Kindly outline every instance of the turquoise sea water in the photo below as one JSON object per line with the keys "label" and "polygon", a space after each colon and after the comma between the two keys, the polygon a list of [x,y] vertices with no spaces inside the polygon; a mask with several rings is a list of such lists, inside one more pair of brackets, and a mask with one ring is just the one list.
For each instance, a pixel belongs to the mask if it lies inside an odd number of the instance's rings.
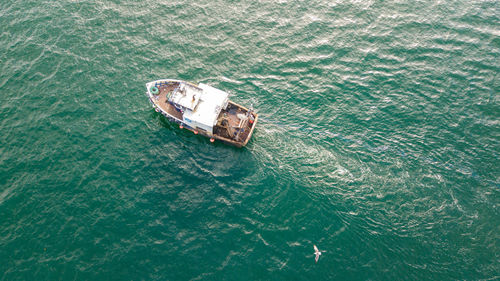
{"label": "turquoise sea water", "polygon": [[[500,276],[500,105],[500,1],[193,1],[52,1],[8,0],[0,2],[0,280],[471,280],[498,280]],[[232,100],[248,106],[252,103],[261,117],[249,146],[242,149],[225,146],[173,126],[151,108],[144,94],[146,82],[162,78],[174,78],[206,83],[231,93]],[[313,243],[326,252],[314,263]]]}

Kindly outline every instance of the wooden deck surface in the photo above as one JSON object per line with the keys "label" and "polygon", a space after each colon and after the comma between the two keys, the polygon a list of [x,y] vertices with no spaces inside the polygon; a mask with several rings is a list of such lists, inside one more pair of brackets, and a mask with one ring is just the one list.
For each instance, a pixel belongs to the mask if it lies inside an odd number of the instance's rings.
{"label": "wooden deck surface", "polygon": [[175,89],[176,85],[166,85],[168,86],[164,86],[160,87],[160,93],[155,101],[158,107],[159,107],[165,111],[169,114],[182,121],[183,119],[182,113],[175,108],[174,106],[169,103],[167,98],[167,94]]}

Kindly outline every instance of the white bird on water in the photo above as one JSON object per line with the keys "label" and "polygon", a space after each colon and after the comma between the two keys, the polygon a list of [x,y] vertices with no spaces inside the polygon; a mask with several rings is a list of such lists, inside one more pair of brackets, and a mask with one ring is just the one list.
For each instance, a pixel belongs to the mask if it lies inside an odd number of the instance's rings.
{"label": "white bird on water", "polygon": [[317,263],[319,259],[319,257],[322,253],[323,252],[327,252],[325,251],[319,251],[316,245],[312,245],[314,246],[315,254],[314,252],[315,256],[315,262]]}

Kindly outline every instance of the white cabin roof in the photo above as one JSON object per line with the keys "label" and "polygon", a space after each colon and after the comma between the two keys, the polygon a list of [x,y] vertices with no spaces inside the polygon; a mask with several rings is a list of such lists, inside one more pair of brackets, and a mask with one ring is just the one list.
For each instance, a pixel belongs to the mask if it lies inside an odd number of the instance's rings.
{"label": "white cabin roof", "polygon": [[200,97],[202,93],[202,89],[201,89],[190,84],[185,83],[181,83],[174,91],[171,97],[170,96],[170,101],[182,107],[186,108],[193,111],[199,102]]}
{"label": "white cabin roof", "polygon": [[[212,127],[216,124],[218,116],[223,108],[226,108],[228,101],[228,93],[205,84],[201,83],[197,87],[202,90],[198,96],[194,96],[197,104],[193,107],[195,110],[186,110],[184,113],[184,119],[193,123],[201,125],[200,127],[211,132],[212,132]],[[191,100],[193,99],[191,95]]]}

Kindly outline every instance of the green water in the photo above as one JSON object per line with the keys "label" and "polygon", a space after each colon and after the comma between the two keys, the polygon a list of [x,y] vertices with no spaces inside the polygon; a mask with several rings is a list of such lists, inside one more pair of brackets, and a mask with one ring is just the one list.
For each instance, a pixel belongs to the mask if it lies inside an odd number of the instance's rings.
{"label": "green water", "polygon": [[[500,133],[500,2],[496,1],[174,1],[50,1],[8,0],[0,2],[0,280],[498,280],[500,276],[500,175],[499,171]],[[247,106],[252,104],[261,117],[248,147],[238,150],[179,129],[153,110],[144,94],[146,82],[162,78],[173,78],[206,83],[231,93],[231,100]],[[326,251],[315,264],[313,244]]]}

